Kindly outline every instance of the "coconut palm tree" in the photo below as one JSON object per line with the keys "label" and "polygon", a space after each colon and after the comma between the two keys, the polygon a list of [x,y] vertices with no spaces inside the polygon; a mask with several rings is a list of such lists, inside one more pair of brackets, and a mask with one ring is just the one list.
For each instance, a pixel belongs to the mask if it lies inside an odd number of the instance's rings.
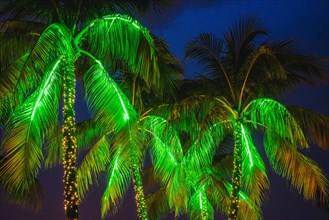
{"label": "coconut palm tree", "polygon": [[[315,199],[318,191],[322,202],[327,196],[327,180],[321,170],[316,163],[299,152],[298,148],[309,149],[309,144],[303,134],[304,129],[310,143],[314,142],[323,149],[328,149],[328,136],[325,132],[328,125],[328,118],[320,114],[312,114],[306,110],[301,111],[292,106],[287,107],[273,99],[287,92],[290,88],[303,82],[312,82],[312,76],[323,77],[323,69],[317,58],[301,55],[295,51],[295,45],[292,40],[285,40],[277,42],[269,42],[257,43],[260,37],[269,33],[263,27],[261,22],[256,16],[248,16],[241,19],[233,24],[229,31],[224,34],[224,39],[220,40],[210,33],[201,34],[187,45],[186,57],[195,59],[204,72],[199,83],[198,97],[208,103],[205,109],[210,124],[221,123],[224,128],[231,128],[234,139],[234,145],[233,152],[234,156],[233,169],[231,180],[232,184],[231,203],[228,214],[229,219],[242,219],[243,213],[238,212],[240,199],[237,193],[242,189],[250,198],[256,206],[260,205],[265,195],[263,191],[269,187],[264,163],[253,143],[252,132],[256,130],[264,131],[264,145],[266,153],[275,172],[291,181],[292,186],[296,188],[306,199]],[[186,107],[183,111],[187,112]]]}
{"label": "coconut palm tree", "polygon": [[[224,136],[224,132],[217,132],[218,136],[214,135],[213,129],[224,129],[221,126],[207,127],[205,123],[197,138],[192,137],[193,132],[183,135],[179,135],[179,126],[171,125],[165,118],[157,116],[150,116],[145,123],[145,127],[151,138],[151,151],[153,167],[146,172],[146,178],[151,187],[154,188],[154,178],[159,181],[160,185],[159,189],[147,197],[147,202],[150,216],[156,220],[170,212],[174,212],[176,218],[182,214],[189,215],[190,219],[214,219],[214,212],[217,211],[224,213],[229,202],[229,193],[232,189],[231,185],[225,178],[230,172],[232,165],[228,162],[232,159],[232,155],[228,155],[224,156],[215,164],[214,152],[218,143]],[[251,200],[240,190],[239,195],[243,198],[241,204],[245,218],[252,219],[258,216],[260,211],[258,207],[253,205]],[[189,123],[190,130],[196,129],[191,122]],[[178,111],[174,107],[173,112]]]}
{"label": "coconut palm tree", "polygon": [[[18,59],[14,64],[18,73],[17,98],[22,104],[15,108],[10,115],[6,128],[2,151],[5,153],[7,160],[1,168],[2,183],[6,186],[10,194],[17,196],[27,192],[34,181],[43,160],[42,145],[45,139],[49,139],[58,126],[58,113],[60,94],[63,93],[63,120],[62,131],[65,196],[64,202],[67,218],[72,219],[78,218],[78,207],[79,201],[77,189],[76,152],[77,144],[75,132],[75,112],[74,108],[75,92],[75,77],[74,64],[85,55],[88,68],[84,74],[85,85],[89,106],[101,126],[105,124],[100,119],[106,116],[113,129],[117,131],[126,130],[131,127],[130,121],[134,121],[137,115],[118,87],[108,74],[107,69],[119,69],[118,64],[126,63],[126,67],[150,84],[155,86],[159,78],[159,72],[156,49],[152,37],[147,30],[136,21],[128,16],[118,14],[114,14],[97,19],[91,22],[75,36],[66,25],[60,23],[52,24],[42,32],[35,45],[28,53],[25,59]],[[137,155],[133,155],[134,161],[137,164]],[[137,169],[136,164],[130,165]]]}
{"label": "coconut palm tree", "polygon": [[[155,36],[155,46],[159,54],[158,61],[160,78],[161,83],[156,86],[148,87],[146,80],[137,75],[132,77],[130,76],[134,74],[125,74],[119,77],[124,89],[127,88],[126,94],[121,94],[122,97],[130,97],[130,101],[126,100],[127,106],[129,105],[131,109],[135,109],[135,115],[141,115],[135,118],[126,129],[122,129],[118,132],[114,130],[103,132],[101,128],[108,127],[112,128],[112,125],[106,122],[110,121],[107,115],[102,115],[96,120],[102,123],[101,127],[95,126],[95,122],[92,120],[79,124],[77,132],[80,152],[87,152],[78,170],[79,193],[83,199],[87,196],[89,189],[98,183],[100,178],[106,173],[108,183],[103,195],[101,202],[101,213],[103,218],[109,213],[115,213],[119,208],[125,193],[132,181],[136,192],[137,205],[141,205],[146,212],[142,184],[142,176],[135,170],[141,170],[146,149],[145,138],[142,131],[144,130],[143,125],[144,121],[149,115],[150,109],[162,100],[172,98],[174,90],[177,84],[182,71],[178,62],[170,54],[164,41]],[[138,158],[134,163],[136,167],[127,166],[134,158]],[[146,213],[143,213],[138,210],[139,217],[147,218]],[[104,97],[99,98],[104,100]]]}

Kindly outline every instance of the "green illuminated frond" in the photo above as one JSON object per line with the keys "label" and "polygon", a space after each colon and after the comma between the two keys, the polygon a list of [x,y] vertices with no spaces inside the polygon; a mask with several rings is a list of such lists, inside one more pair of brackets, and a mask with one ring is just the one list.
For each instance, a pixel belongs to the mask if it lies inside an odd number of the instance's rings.
{"label": "green illuminated frond", "polygon": [[[222,213],[226,213],[227,211],[228,203],[230,196],[225,184],[227,181],[221,175],[218,171],[221,170],[221,164],[223,163],[219,163],[219,164],[211,168],[204,171],[200,176],[200,180],[197,181],[194,188],[204,189],[203,197],[205,197],[206,196],[212,206],[214,210],[219,211]],[[209,218],[213,218],[213,216],[209,216]],[[213,170],[215,169],[216,171]]]}
{"label": "green illuminated frond", "polygon": [[163,184],[167,183],[174,173],[176,168],[179,164],[183,156],[183,154],[178,135],[173,128],[167,125],[167,121],[163,118],[154,116],[149,116],[146,120],[144,124],[145,128],[149,131],[152,142],[151,145],[151,153],[152,159],[154,166],[154,174]]}
{"label": "green illuminated frond", "polygon": [[130,169],[130,165],[129,161],[130,159],[130,155],[122,155],[125,154],[119,146],[113,155],[108,172],[108,181],[107,186],[101,200],[101,214],[103,219],[110,210],[113,214],[117,211],[122,201],[122,199],[128,187],[131,180]]}
{"label": "green illuminated frond", "polygon": [[85,92],[87,95],[87,101],[88,107],[91,112],[96,115],[95,119],[98,124],[98,126],[103,127],[108,129],[107,133],[113,130],[113,129],[118,130],[128,125],[128,120],[137,120],[137,114],[133,107],[128,99],[111,77],[100,62],[96,60],[96,63],[85,73],[84,78],[84,84]]}
{"label": "green illuminated frond", "polygon": [[84,121],[77,124],[76,125],[76,133],[78,149],[78,154],[90,148],[100,139],[105,135],[110,134],[108,131],[107,133],[105,128],[98,125],[94,119],[89,119]]}
{"label": "green illuminated frond", "polygon": [[82,200],[85,198],[90,186],[98,184],[97,179],[100,175],[101,172],[106,171],[106,167],[110,160],[110,145],[104,135],[88,152],[83,161],[78,169],[78,190],[80,197]]}
{"label": "green illuminated frond", "polygon": [[29,53],[28,57],[22,65],[22,69],[19,70],[20,72],[16,74],[19,78],[19,92],[26,93],[28,89],[34,88],[39,85],[40,82],[47,70],[49,66],[53,62],[58,59],[60,55],[64,54],[70,56],[74,53],[71,44],[70,34],[68,28],[61,24],[53,24],[46,28],[42,33],[33,47]]}
{"label": "green illuminated frond", "polygon": [[47,136],[46,143],[43,145],[45,146],[46,154],[45,165],[44,163],[45,168],[51,168],[56,166],[62,163],[63,152],[62,143],[62,135],[60,127],[59,119],[57,118],[49,128],[48,134],[45,135]]}
{"label": "green illuminated frond", "polygon": [[157,63],[156,50],[153,40],[148,30],[142,26],[139,22],[126,15],[114,14],[113,15],[105,16],[90,23],[81,33],[76,40],[79,41],[81,37],[86,37],[86,43],[90,49],[89,50],[92,54],[96,54],[100,57],[106,59],[107,63],[111,63],[114,67],[121,62],[127,63],[131,72],[139,74],[142,79],[150,85],[156,86],[159,81],[159,68]]}
{"label": "green illuminated frond", "polygon": [[191,188],[187,181],[186,172],[186,168],[181,165],[176,168],[174,173],[167,184],[166,188],[166,192],[168,195],[168,201],[170,209],[173,209],[176,216],[177,216],[183,213],[187,213],[189,197]]}
{"label": "green illuminated frond", "polygon": [[305,139],[304,135],[301,129],[294,118],[284,106],[278,102],[272,99],[266,98],[262,98],[251,101],[249,105],[245,108],[244,113],[249,114],[253,124],[257,127],[260,124],[268,131],[273,135],[277,135],[283,139],[287,139],[292,144],[295,146],[299,146],[302,148],[308,148],[309,146]]}
{"label": "green illuminated frond", "polygon": [[1,181],[9,190],[16,191],[15,194],[23,194],[28,192],[29,188],[34,181],[39,169],[42,165],[43,154],[42,153],[42,146],[45,135],[49,135],[52,126],[56,124],[58,111],[59,95],[61,88],[61,77],[59,77],[59,72],[60,59],[51,66],[45,74],[45,76],[40,85],[31,96],[26,99],[23,104],[16,108],[12,113],[8,121],[3,142],[3,147],[2,152],[7,156],[7,160],[2,166],[0,170]]}
{"label": "green illuminated frond", "polygon": [[243,170],[241,179],[242,187],[245,193],[247,193],[252,201],[257,205],[261,205],[261,204],[265,197],[266,190],[270,189],[269,188],[269,184],[264,163],[257,150],[253,143],[251,134],[248,128],[240,124],[241,133],[242,153],[242,164]]}
{"label": "green illuminated frond", "polygon": [[190,219],[205,220],[210,219],[214,219],[214,210],[208,198],[204,189],[200,188],[200,189],[195,191],[191,197],[189,201],[189,208],[188,206],[189,211],[189,215]]}
{"label": "green illuminated frond", "polygon": [[290,181],[293,187],[307,199],[316,200],[318,192],[320,196],[320,201],[322,203],[328,199],[328,181],[322,171],[316,163],[299,152],[298,152],[296,148],[289,143],[286,143],[285,141],[278,138],[274,137],[266,132],[264,139],[264,144],[267,155],[275,172]]}

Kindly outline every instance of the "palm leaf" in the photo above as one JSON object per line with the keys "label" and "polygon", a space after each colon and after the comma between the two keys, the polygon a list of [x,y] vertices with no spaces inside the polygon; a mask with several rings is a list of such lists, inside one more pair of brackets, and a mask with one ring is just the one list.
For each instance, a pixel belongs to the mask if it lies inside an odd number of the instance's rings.
{"label": "palm leaf", "polygon": [[113,157],[110,163],[108,181],[107,186],[103,195],[101,203],[101,209],[102,217],[103,219],[110,209],[114,213],[117,211],[121,203],[121,201],[128,187],[131,180],[130,169],[130,164],[126,162],[128,158],[129,160],[130,155],[122,155],[122,149],[118,148],[118,149],[113,155]]}
{"label": "palm leaf", "polygon": [[52,62],[54,62],[64,53],[68,56],[73,55],[73,49],[71,45],[70,33],[66,26],[59,24],[52,24],[46,29],[44,31],[38,39],[38,40],[31,50],[26,60],[22,65],[22,69],[20,69],[20,73],[14,74],[12,75],[18,76],[18,88],[21,93],[28,96],[28,92],[34,89],[38,85],[39,85],[44,73],[46,73],[49,66]]}
{"label": "palm leaf", "polygon": [[164,118],[153,116],[149,116],[146,120],[144,124],[146,129],[148,129],[152,140],[150,151],[151,150],[152,159],[154,166],[154,174],[156,178],[160,179],[163,184],[167,184],[167,183],[174,173],[176,168],[179,164],[183,156],[182,148],[181,147],[179,138],[177,134],[171,126],[167,127],[167,122]]}
{"label": "palm leaf", "polygon": [[[148,30],[136,21],[129,17],[124,15],[115,14],[113,15],[105,16],[92,22],[77,36],[76,41],[80,41],[80,38],[85,36],[85,33],[88,33],[85,43],[88,45],[88,51],[100,57],[107,63],[111,63],[114,67],[118,65],[123,61],[128,64],[128,66],[132,73],[138,74],[147,84],[156,86],[160,80],[159,73],[159,68],[157,63],[156,48],[153,40]],[[118,64],[117,60],[121,60]]]}
{"label": "palm leaf", "polygon": [[113,130],[119,130],[124,127],[128,125],[128,120],[137,120],[137,114],[130,102],[122,92],[115,82],[111,78],[100,62],[96,60],[96,62],[86,73],[84,77],[84,82],[85,94],[87,94],[87,101],[88,107],[91,112],[96,115],[95,119],[99,126],[107,129],[106,132],[109,132]]}
{"label": "palm leaf", "polygon": [[286,106],[289,111],[293,116],[296,120],[298,124],[302,129],[304,132],[306,137],[309,142],[315,144],[319,147],[324,150],[329,150],[329,137],[328,133],[329,125],[329,121],[328,117],[320,113],[318,113],[308,109],[295,106]]}
{"label": "palm leaf", "polygon": [[303,148],[308,148],[309,146],[305,139],[304,135],[301,129],[294,118],[284,106],[278,102],[272,99],[266,98],[259,98],[261,99],[256,99],[250,102],[244,111],[245,114],[250,116],[251,121],[255,127],[260,126],[264,128],[270,132],[274,135],[277,135],[283,139],[287,139],[290,143],[296,146]]}
{"label": "palm leaf", "polygon": [[241,140],[243,148],[242,149],[242,175],[241,180],[242,186],[242,190],[246,193],[256,206],[260,206],[265,197],[266,190],[269,190],[269,182],[266,173],[265,165],[256,148],[253,143],[252,139],[251,134],[247,127],[241,125],[241,133],[242,135]]}
{"label": "palm leaf", "polygon": [[282,176],[290,181],[292,185],[299,193],[303,194],[304,198],[313,200],[317,197],[317,193],[319,193],[320,201],[322,203],[326,202],[328,198],[328,182],[325,176],[321,170],[316,163],[299,152],[289,143],[285,142],[279,138],[274,137],[270,134],[266,132],[264,139],[264,144],[267,155],[275,172]]}
{"label": "palm leaf", "polygon": [[40,35],[44,26],[44,24],[37,22],[25,21],[8,19],[4,21],[0,21],[0,39],[1,43],[0,48],[0,73],[9,66],[12,61],[17,59],[32,48],[35,43]]}
{"label": "palm leaf", "polygon": [[20,57],[12,62],[4,71],[0,73],[0,97],[1,99],[8,98],[12,99],[16,91],[16,88],[21,71],[30,53],[26,53]]}
{"label": "palm leaf", "polygon": [[248,16],[244,16],[239,20],[235,21],[231,27],[230,27],[229,31],[225,33],[225,44],[227,51],[227,58],[229,58],[229,62],[231,66],[233,72],[238,73],[245,60],[253,51],[254,46],[254,42],[253,42],[255,38],[261,35],[267,35],[268,31],[263,27],[262,20],[256,16],[250,15]]}
{"label": "palm leaf", "polygon": [[160,219],[170,212],[171,211],[168,202],[168,196],[166,192],[166,189],[163,187],[151,194],[146,197],[146,200],[148,216],[151,219]]}
{"label": "palm leaf", "polygon": [[37,174],[42,162],[43,156],[41,147],[44,136],[49,133],[49,128],[57,119],[60,88],[61,88],[61,79],[58,72],[60,63],[58,59],[47,72],[41,84],[35,92],[21,105],[11,114],[3,141],[3,147],[2,152],[4,152],[7,159],[2,166],[0,172],[1,182],[17,195],[26,193],[34,183]]}
{"label": "palm leaf", "polygon": [[203,188],[200,189],[195,191],[191,197],[189,203],[189,215],[190,219],[196,219],[200,220],[209,219],[214,219],[214,210]]}
{"label": "palm leaf", "polygon": [[84,157],[83,161],[78,169],[78,190],[80,197],[78,198],[84,199],[88,190],[90,186],[98,184],[97,179],[100,175],[101,172],[106,171],[107,164],[110,162],[110,145],[107,140],[106,136],[103,136],[89,151],[87,155]]}

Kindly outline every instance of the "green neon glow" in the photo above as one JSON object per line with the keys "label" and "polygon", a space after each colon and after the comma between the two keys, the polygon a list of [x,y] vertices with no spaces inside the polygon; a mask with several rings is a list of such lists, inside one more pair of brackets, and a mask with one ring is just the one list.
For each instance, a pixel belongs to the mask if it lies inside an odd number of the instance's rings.
{"label": "green neon glow", "polygon": [[120,153],[120,149],[118,153],[116,156],[114,164],[114,167],[111,174],[109,182],[109,185],[112,183],[113,179],[114,172],[117,168],[117,164]]}
{"label": "green neon glow", "polygon": [[202,206],[202,192],[199,193],[200,203],[200,209],[201,211],[203,207]]}
{"label": "green neon glow", "polygon": [[160,140],[161,145],[163,146],[165,151],[167,152],[171,159],[174,163],[176,166],[177,164],[175,157],[171,154],[172,153],[168,151],[166,146],[162,141],[162,140],[155,135],[154,136],[159,142]]}
{"label": "green neon glow", "polygon": [[247,139],[243,125],[241,123],[241,129],[244,140],[246,144],[248,156],[249,156],[250,164],[251,167],[253,167],[253,162],[251,153],[250,148],[248,143],[248,139]]}
{"label": "green neon glow", "polygon": [[31,122],[34,118],[37,107],[38,107],[41,100],[41,98],[45,91],[47,86],[53,75],[53,74],[57,67],[60,62],[60,60],[58,60],[51,71],[43,87],[41,92],[40,92],[36,103],[33,109],[31,117],[30,121],[31,119]]}
{"label": "green neon glow", "polygon": [[[129,118],[129,115],[124,103],[124,102],[121,95],[116,86],[112,81],[112,79],[109,80],[111,80],[111,84],[114,89],[118,95],[120,102],[124,112],[124,119],[126,122]],[[95,60],[104,71],[106,71],[102,64],[99,60]]]}

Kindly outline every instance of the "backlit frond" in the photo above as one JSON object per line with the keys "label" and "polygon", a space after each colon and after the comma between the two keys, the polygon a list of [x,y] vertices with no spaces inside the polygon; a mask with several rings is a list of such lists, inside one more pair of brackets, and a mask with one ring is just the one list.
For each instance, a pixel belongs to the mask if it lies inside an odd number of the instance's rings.
{"label": "backlit frond", "polygon": [[167,122],[164,118],[153,116],[149,116],[146,120],[144,124],[146,129],[148,129],[152,141],[151,146],[151,154],[154,166],[154,175],[165,185],[173,175],[183,156],[182,148],[181,147],[179,137],[173,128],[169,126],[167,128]]}
{"label": "backlit frond", "polygon": [[311,110],[299,107],[293,106],[287,106],[287,108],[296,120],[304,132],[306,137],[309,142],[315,144],[319,147],[324,150],[329,150],[329,118],[326,116],[320,113],[315,112]]}
{"label": "backlit frond", "polygon": [[137,114],[133,107],[128,99],[104,68],[100,61],[96,60],[94,65],[85,73],[84,80],[85,93],[87,94],[87,101],[88,107],[91,112],[96,115],[95,119],[98,124],[98,126],[106,128],[108,132],[115,130],[119,130],[125,126],[127,126],[129,120],[136,120]]}
{"label": "backlit frond", "polygon": [[51,168],[56,166],[62,163],[63,150],[62,145],[62,135],[58,118],[52,122],[54,123],[49,127],[48,134],[46,134],[47,137],[45,145],[46,152],[46,156],[45,165],[44,163],[45,168]]}
{"label": "backlit frond", "polygon": [[296,148],[289,143],[283,141],[278,138],[274,137],[266,132],[264,139],[264,144],[267,155],[275,172],[290,181],[292,185],[299,193],[303,195],[305,199],[310,199],[314,200],[319,192],[320,198],[320,202],[324,202],[328,197],[328,182],[325,176],[322,171],[314,161],[308,158],[299,152],[298,152]]}
{"label": "backlit frond", "polygon": [[248,128],[241,124],[241,127],[236,129],[241,129],[242,157],[242,174],[241,181],[243,190],[256,205],[261,205],[265,197],[266,190],[270,189],[269,188],[269,184],[266,172],[264,163],[257,150],[253,143],[251,134]]}
{"label": "backlit frond", "polygon": [[53,24],[43,31],[43,32],[31,50],[25,62],[20,70],[20,73],[14,74],[20,77],[18,79],[19,88],[26,96],[27,89],[32,89],[36,87],[40,82],[47,70],[49,66],[53,62],[58,59],[60,55],[64,54],[71,57],[73,53],[73,49],[71,45],[70,33],[67,27],[61,24]]}
{"label": "backlit frond", "polygon": [[6,156],[7,160],[2,165],[0,172],[1,182],[17,195],[26,193],[33,184],[39,169],[42,165],[43,156],[42,151],[42,147],[44,136],[48,134],[49,128],[57,119],[59,98],[59,94],[61,87],[61,78],[58,73],[60,64],[60,60],[57,60],[48,70],[38,89],[17,108],[15,110],[11,115],[9,119],[3,143],[2,151]]}
{"label": "backlit frond", "polygon": [[160,219],[171,211],[168,202],[168,194],[166,193],[166,189],[163,187],[151,194],[146,197],[146,201],[148,212],[148,217],[151,219]]}
{"label": "backlit frond", "polygon": [[111,159],[110,166],[108,172],[108,179],[107,186],[101,200],[101,214],[103,219],[110,210],[113,213],[115,213],[121,205],[123,196],[127,190],[131,180],[130,169],[130,159],[131,155],[122,155],[126,152],[122,152],[122,148],[118,147]]}
{"label": "backlit frond", "polygon": [[211,219],[209,220],[214,219],[214,210],[212,206],[204,189],[205,188],[200,188],[194,192],[189,201],[189,215],[190,219],[202,220]]}
{"label": "backlit frond", "polygon": [[244,112],[248,117],[249,115],[252,122],[255,127],[265,128],[270,133],[275,136],[276,134],[283,139],[286,139],[295,146],[298,146],[302,148],[308,148],[309,146],[305,139],[304,135],[301,129],[294,118],[284,106],[278,102],[272,99],[266,98],[259,98],[261,99],[256,99],[250,102],[250,104],[245,108]]}
{"label": "backlit frond", "polygon": [[104,58],[107,62],[112,64],[112,67],[116,65],[117,60],[123,61],[127,63],[132,73],[136,73],[140,75],[148,85],[156,85],[159,81],[159,68],[157,62],[156,49],[152,38],[148,30],[141,25],[141,24],[127,15],[114,14],[113,15],[105,16],[90,23],[81,33],[76,39],[80,41],[80,37],[85,37],[85,33],[89,33],[86,37],[86,42],[91,53],[96,54],[100,57]]}
{"label": "backlit frond", "polygon": [[110,145],[107,140],[105,135],[89,150],[87,155],[85,156],[83,161],[81,165],[78,169],[78,189],[81,200],[85,198],[90,186],[98,184],[97,179],[100,175],[101,172],[106,171],[107,164],[110,163]]}
{"label": "backlit frond", "polygon": [[89,119],[82,122],[81,122],[76,125],[76,133],[78,149],[78,154],[82,152],[87,149],[91,148],[95,143],[105,135],[110,134],[108,131],[107,133],[105,128],[98,125],[94,119]]}

